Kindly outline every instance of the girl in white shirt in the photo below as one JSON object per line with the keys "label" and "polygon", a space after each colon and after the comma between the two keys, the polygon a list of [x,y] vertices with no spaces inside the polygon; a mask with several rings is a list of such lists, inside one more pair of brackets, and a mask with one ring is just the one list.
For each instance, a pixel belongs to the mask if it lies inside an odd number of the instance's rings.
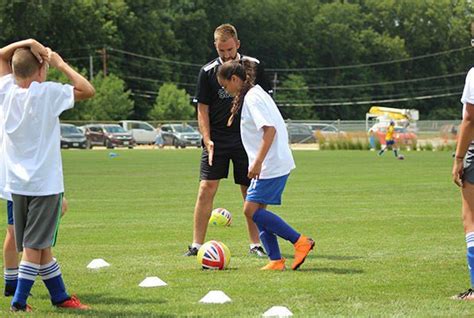
{"label": "girl in white shirt", "polygon": [[291,151],[288,145],[288,137],[285,124],[272,98],[258,85],[252,85],[255,72],[254,65],[248,61],[244,65],[233,61],[223,64],[218,71],[218,80],[225,90],[232,95],[234,99],[228,125],[232,124],[233,120],[240,114],[241,138],[249,159],[248,177],[252,179],[244,205],[244,212],[247,217],[251,217],[258,226],[261,240],[271,261],[261,270],[285,270],[285,259],[281,257],[276,235],[290,241],[295,246],[295,257],[292,266],[293,271],[299,268],[315,245],[312,239],[300,234],[279,217],[266,209],[268,204],[281,205],[281,196],[290,172],[295,166]]}

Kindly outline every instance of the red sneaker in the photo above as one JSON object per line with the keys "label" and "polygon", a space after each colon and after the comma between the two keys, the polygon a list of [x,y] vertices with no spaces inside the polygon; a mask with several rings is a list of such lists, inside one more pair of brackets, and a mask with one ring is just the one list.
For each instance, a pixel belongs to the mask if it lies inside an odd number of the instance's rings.
{"label": "red sneaker", "polygon": [[78,299],[76,295],[72,295],[70,299],[66,300],[65,301],[61,303],[56,305],[57,307],[62,308],[72,309],[83,310],[87,310],[91,309],[91,307],[87,305],[81,303],[79,299]]}

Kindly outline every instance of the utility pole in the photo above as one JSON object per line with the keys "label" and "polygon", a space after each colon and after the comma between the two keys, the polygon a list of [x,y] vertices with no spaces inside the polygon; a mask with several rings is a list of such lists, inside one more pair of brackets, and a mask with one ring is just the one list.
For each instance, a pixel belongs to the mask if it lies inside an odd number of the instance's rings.
{"label": "utility pole", "polygon": [[91,82],[93,79],[94,74],[93,73],[93,59],[92,55],[89,55],[89,78]]}
{"label": "utility pole", "polygon": [[279,82],[278,80],[278,76],[276,72],[274,73],[273,82],[272,80],[273,84],[273,99],[277,98],[276,97],[277,87],[277,83]]}
{"label": "utility pole", "polygon": [[101,50],[102,60],[103,68],[103,72],[104,76],[107,76],[107,54],[106,47],[103,47]]}

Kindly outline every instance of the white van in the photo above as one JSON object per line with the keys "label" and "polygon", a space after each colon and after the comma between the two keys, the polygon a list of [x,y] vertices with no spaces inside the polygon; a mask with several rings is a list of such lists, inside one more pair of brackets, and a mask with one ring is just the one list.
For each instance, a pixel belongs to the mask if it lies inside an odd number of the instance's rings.
{"label": "white van", "polygon": [[143,121],[127,120],[123,120],[118,123],[126,130],[130,132],[135,140],[136,144],[154,144],[155,140],[158,133],[154,127],[148,123]]}

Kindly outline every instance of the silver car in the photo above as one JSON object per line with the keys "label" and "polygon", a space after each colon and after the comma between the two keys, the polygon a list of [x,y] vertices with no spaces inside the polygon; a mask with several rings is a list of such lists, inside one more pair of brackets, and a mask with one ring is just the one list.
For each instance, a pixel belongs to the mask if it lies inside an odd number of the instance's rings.
{"label": "silver car", "polygon": [[178,148],[184,148],[187,146],[193,146],[200,147],[202,138],[200,133],[188,124],[165,124],[161,126],[161,134],[165,145],[172,145]]}

